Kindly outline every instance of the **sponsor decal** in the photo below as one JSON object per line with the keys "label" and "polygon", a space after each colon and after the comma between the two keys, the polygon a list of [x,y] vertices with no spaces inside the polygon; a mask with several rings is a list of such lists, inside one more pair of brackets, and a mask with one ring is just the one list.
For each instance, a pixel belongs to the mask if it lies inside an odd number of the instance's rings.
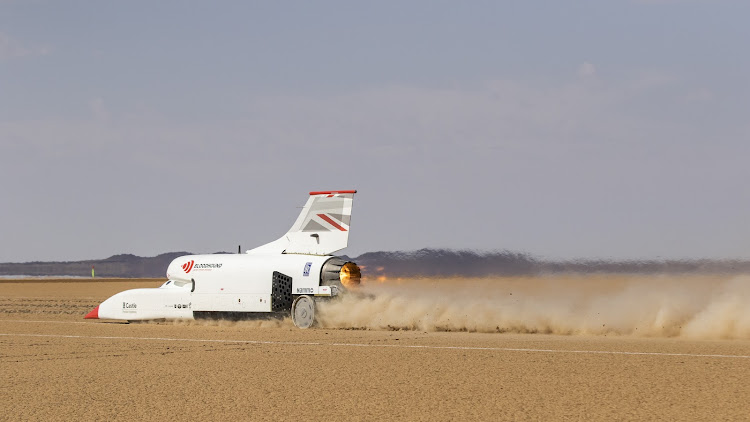
{"label": "sponsor decal", "polygon": [[312,264],[312,262],[307,262],[304,267],[303,274],[305,277],[309,276]]}
{"label": "sponsor decal", "polygon": [[122,309],[124,314],[125,313],[137,313],[137,304],[135,303],[123,302]]}
{"label": "sponsor decal", "polygon": [[186,273],[190,273],[193,269],[205,271],[209,271],[213,269],[220,269],[223,264],[219,263],[210,263],[196,264],[193,259],[182,265],[182,268]]}
{"label": "sponsor decal", "polygon": [[186,272],[184,273],[190,273],[194,265],[194,260],[192,260],[182,265],[182,269]]}
{"label": "sponsor decal", "polygon": [[297,294],[312,294],[314,291],[314,289],[312,288],[297,288],[296,291]]}
{"label": "sponsor decal", "polygon": [[221,268],[223,264],[219,263],[209,263],[205,264],[195,264],[194,268],[197,269],[217,269]]}
{"label": "sponsor decal", "polygon": [[191,309],[192,302],[191,304],[191,302],[187,304],[175,304],[173,305],[175,309]]}

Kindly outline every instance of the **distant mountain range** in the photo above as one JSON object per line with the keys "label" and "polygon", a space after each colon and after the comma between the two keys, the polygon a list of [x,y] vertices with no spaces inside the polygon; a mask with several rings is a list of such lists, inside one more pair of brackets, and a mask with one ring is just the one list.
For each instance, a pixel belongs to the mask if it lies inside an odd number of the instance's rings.
{"label": "distant mountain range", "polygon": [[150,257],[142,257],[130,254],[123,254],[115,255],[105,259],[95,260],[55,262],[0,263],[0,275],[51,276],[91,276],[91,266],[95,266],[96,277],[115,277],[152,278],[165,277],[167,267],[172,260],[180,256],[191,254],[187,252],[172,252]]}
{"label": "distant mountain range", "polygon": [[[535,275],[549,273],[632,273],[636,274],[659,273],[703,273],[750,274],[750,261],[738,260],[651,260],[639,261],[589,260],[555,261],[539,259],[526,254],[506,251],[485,253],[465,250],[421,249],[408,252],[369,252],[354,258],[344,257],[358,263],[366,277],[463,276],[479,277],[493,275]],[[33,276],[90,276],[92,264],[95,268],[97,277],[109,277],[158,278],[165,277],[167,266],[172,260],[190,252],[172,252],[150,257],[141,257],[130,254],[115,255],[106,259],[64,262],[0,263],[0,276],[16,275]]]}
{"label": "distant mountain range", "polygon": [[663,273],[672,274],[686,273],[709,274],[720,273],[733,274],[750,273],[750,261],[738,260],[585,260],[558,261],[539,259],[527,254],[505,251],[485,253],[467,250],[429,249],[422,249],[410,252],[376,252],[363,254],[353,260],[364,268],[363,272],[370,276],[450,276],[454,275],[478,277],[490,275],[502,275],[517,276],[562,273],[597,273],[652,274]]}

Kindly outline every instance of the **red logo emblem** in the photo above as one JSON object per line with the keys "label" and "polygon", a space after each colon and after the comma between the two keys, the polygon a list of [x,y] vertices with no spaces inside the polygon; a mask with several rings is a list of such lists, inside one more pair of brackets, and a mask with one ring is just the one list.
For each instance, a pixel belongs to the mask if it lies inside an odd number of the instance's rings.
{"label": "red logo emblem", "polygon": [[194,265],[194,260],[192,260],[182,265],[182,269],[186,272],[184,273],[189,273],[192,269]]}

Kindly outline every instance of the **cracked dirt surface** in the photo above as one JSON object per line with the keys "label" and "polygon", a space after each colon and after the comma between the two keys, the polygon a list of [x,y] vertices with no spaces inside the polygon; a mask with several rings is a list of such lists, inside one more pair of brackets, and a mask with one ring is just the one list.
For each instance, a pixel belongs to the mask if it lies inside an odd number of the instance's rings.
{"label": "cracked dirt surface", "polygon": [[287,321],[125,323],[82,319],[83,315],[111,294],[130,288],[158,286],[162,280],[78,281],[0,282],[0,371],[5,379],[0,388],[0,420],[96,420],[133,419],[142,420],[231,418],[238,420],[508,420],[747,420],[750,386],[750,340],[698,340],[620,336],[571,335],[326,329],[297,330]]}

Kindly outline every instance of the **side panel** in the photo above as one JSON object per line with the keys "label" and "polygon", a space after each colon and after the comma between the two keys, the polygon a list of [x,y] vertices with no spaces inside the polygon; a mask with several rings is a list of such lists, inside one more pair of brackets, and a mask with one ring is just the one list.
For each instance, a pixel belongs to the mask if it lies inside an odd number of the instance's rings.
{"label": "side panel", "polygon": [[209,293],[205,294],[193,293],[193,311],[213,311],[236,312],[271,312],[271,299],[270,294],[266,295],[260,294],[243,294],[221,293]]}
{"label": "side panel", "polygon": [[332,256],[318,256],[289,254],[285,255],[290,262],[290,266],[288,275],[292,276],[292,293],[296,295],[299,294],[317,294],[319,289],[321,271],[324,264]]}
{"label": "side panel", "polygon": [[272,310],[272,292],[274,271],[292,278],[292,294],[327,294],[319,291],[321,267],[331,256],[315,256],[296,254],[276,254],[268,255],[250,254],[218,255],[191,255],[175,259],[168,268],[168,278],[194,283],[194,290],[191,296],[192,309],[196,311],[268,312]]}

